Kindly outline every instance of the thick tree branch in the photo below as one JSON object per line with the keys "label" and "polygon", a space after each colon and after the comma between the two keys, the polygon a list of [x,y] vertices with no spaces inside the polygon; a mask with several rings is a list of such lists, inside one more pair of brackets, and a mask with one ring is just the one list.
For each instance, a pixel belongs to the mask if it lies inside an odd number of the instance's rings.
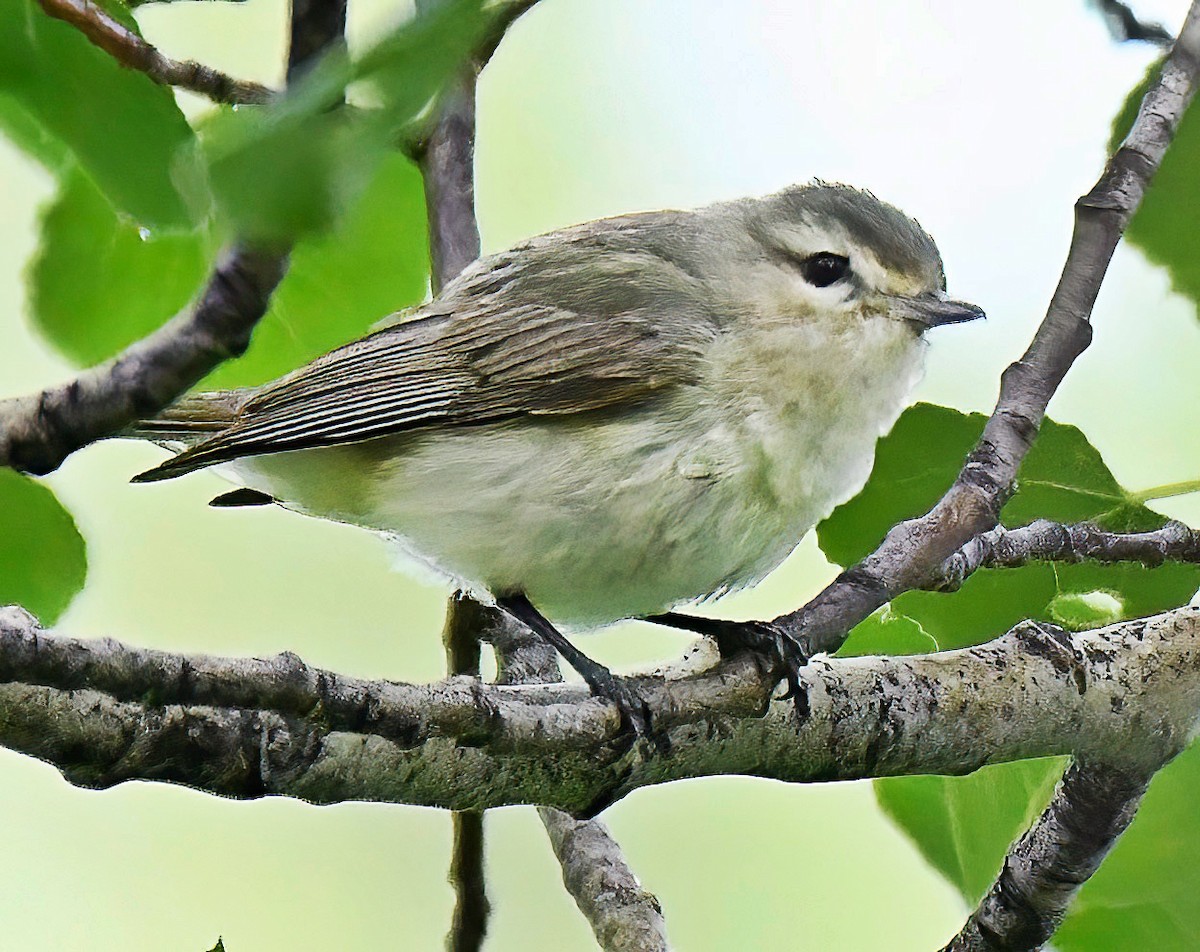
{"label": "thick tree branch", "polygon": [[928,586],[946,560],[977,535],[997,525],[1001,507],[1010,494],[1019,467],[1037,433],[1047,405],[1069,368],[1091,341],[1091,311],[1115,247],[1161,160],[1195,91],[1200,64],[1200,6],[1193,4],[1181,33],[1156,82],[1146,94],[1132,128],[1093,189],[1076,203],[1074,232],[1067,261],[1045,317],[1026,353],[1003,373],[997,406],[954,484],[928,514],[895,526],[874,553],[848,570],[801,609],[775,618],[772,624],[791,635],[808,654],[837,649],[855,624],[904,591]]}
{"label": "thick tree branch", "polygon": [[125,67],[142,72],[156,83],[186,89],[221,103],[240,104],[263,104],[278,96],[276,92],[257,83],[235,79],[221,72],[193,61],[177,61],[166,56],[142,37],[122,24],[91,0],[37,0],[45,12],[74,26],[95,45],[110,55]]}
{"label": "thick tree branch", "polygon": [[[1200,713],[1200,609],[1187,608],[1078,634],[1026,623],[984,646],[924,656],[817,659],[800,674],[802,717],[791,700],[772,700],[773,678],[744,654],[694,674],[679,670],[636,679],[667,744],[630,743],[616,710],[573,683],[506,687],[461,677],[423,686],[357,680],[310,668],[288,653],[267,660],[196,658],[130,649],[112,641],[82,642],[45,635],[25,612],[8,608],[0,618],[0,744],[51,762],[74,784],[100,789],[130,779],[170,780],[227,796],[287,795],[321,803],[364,799],[472,810],[526,802],[584,814],[646,785],[715,774],[741,774],[804,782],[922,773],[964,774],[988,763],[1066,754],[1136,775],[1152,772],[1180,751],[1193,733]],[[260,685],[258,703],[244,703],[251,684]]]}
{"label": "thick tree branch", "polygon": [[1105,856],[1131,822],[1152,775],[1148,772],[1120,770],[1101,765],[1072,764],[1067,770],[1045,812],[1012,849],[995,884],[959,934],[945,948],[942,952],[1021,952],[1038,949],[1055,933],[1080,886],[1096,871]]}

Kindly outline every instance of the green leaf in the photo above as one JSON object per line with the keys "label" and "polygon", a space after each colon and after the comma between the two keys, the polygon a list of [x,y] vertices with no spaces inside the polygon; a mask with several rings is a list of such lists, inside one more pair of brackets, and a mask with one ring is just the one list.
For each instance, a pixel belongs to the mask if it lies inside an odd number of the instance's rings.
{"label": "green leaf", "polygon": [[88,178],[77,169],[65,174],[57,198],[41,213],[41,244],[28,272],[31,318],[42,335],[65,356],[79,365],[97,364],[149,333],[184,307],[200,288],[211,256],[205,236],[197,232],[146,234],[130,219],[121,217]]}
{"label": "green leaf", "polygon": [[[199,151],[186,166],[187,191],[198,208],[211,191],[222,223],[242,237],[267,241],[287,241],[329,229],[352,206],[384,160],[408,132],[442,86],[466,61],[490,22],[479,0],[455,0],[401,27],[354,63],[337,54],[327,56],[280,102],[262,109],[223,112],[206,128]],[[373,105],[353,112],[335,109],[349,83]]]}
{"label": "green leaf", "polygon": [[0,0],[0,95],[6,100],[0,107],[0,122],[17,143],[56,169],[68,150],[114,205],[148,228],[190,226],[190,216],[171,179],[174,156],[193,136],[169,89],[159,86],[138,71],[123,68],[69,24],[49,17],[31,0]]}
{"label": "green leaf", "polygon": [[993,883],[1010,845],[1044,809],[1067,762],[1065,758],[1048,758],[984,767],[965,777],[928,776],[876,779],[874,787],[881,807],[914,841],[929,862],[957,887],[969,905],[975,905]]}
{"label": "green leaf", "polygon": [[[1191,107],[1185,114],[1161,165],[1125,233],[1126,239],[1143,250],[1149,259],[1167,270],[1176,291],[1200,303],[1200,256],[1197,252],[1196,209],[1200,203],[1200,110]],[[1115,150],[1131,126],[1142,98],[1153,82],[1157,80],[1161,63],[1150,66],[1145,78],[1130,94],[1114,121],[1110,148]]]}
{"label": "green leaf", "polygon": [[1196,809],[1196,792],[1200,787],[1200,749],[1195,744],[1155,776],[1131,827],[1120,839],[1097,873],[1084,885],[1053,943],[1060,952],[1121,952],[1132,949],[1153,949],[1157,952],[1191,952],[1200,946],[1200,868],[1195,861],[1200,840],[1200,816]]}
{"label": "green leaf", "polygon": [[54,623],[83,585],[86,573],[85,544],[70,515],[46,485],[8,469],[0,469],[0,605],[18,604],[37,616],[45,626]]}
{"label": "green leaf", "polygon": [[889,606],[885,606],[856,626],[846,641],[836,653],[836,657],[853,657],[878,654],[899,655],[922,654],[936,651],[938,646],[934,638],[912,619],[897,613]]}
{"label": "green leaf", "polygon": [[986,420],[982,414],[965,414],[946,408],[922,403],[911,407],[902,414],[890,433],[878,442],[872,475],[864,489],[854,498],[841,506],[817,527],[819,545],[828,559],[842,566],[854,564],[875,549],[889,529],[898,522],[925,513],[953,482],[967,454],[975,444]]}
{"label": "green leaf", "polygon": [[296,246],[287,276],[280,285],[246,355],[217,369],[202,385],[207,388],[230,388],[263,383],[365,332],[377,321],[394,310],[419,302],[426,294],[428,277],[427,230],[421,174],[410,161],[394,153],[383,160],[370,185],[335,232],[326,236],[309,238]]}
{"label": "green leaf", "polygon": [[[955,593],[909,592],[892,601],[893,613],[912,619],[944,649],[982,643],[1027,618],[1063,623],[1062,613],[1074,597],[1105,591],[1119,602],[1123,619],[1152,613],[1186,603],[1200,586],[1200,567],[1171,563],[1152,570],[1136,564],[1103,565],[1088,563],[1057,565],[1043,563],[1012,569],[976,571]],[[894,523],[925,513],[950,486],[987,418],[921,403],[905,412],[891,433],[879,442],[873,475],[860,495],[839,508],[818,527],[818,541],[827,556],[845,567],[870,553]],[[1007,526],[1023,525],[1039,517],[1064,522],[1093,521],[1119,531],[1154,529],[1165,521],[1120,486],[1079,429],[1047,420],[1018,474],[1017,491],[1001,513]]]}

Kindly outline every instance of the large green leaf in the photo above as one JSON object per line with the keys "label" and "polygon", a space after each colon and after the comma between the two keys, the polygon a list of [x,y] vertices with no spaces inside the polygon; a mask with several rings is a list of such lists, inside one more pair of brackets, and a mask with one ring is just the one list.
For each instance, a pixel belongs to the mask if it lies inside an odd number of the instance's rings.
{"label": "large green leaf", "polygon": [[193,138],[191,129],[176,105],[171,91],[152,82],[142,73],[122,67],[69,24],[47,16],[33,0],[0,0],[0,118],[0,122],[18,144],[56,168],[68,150],[114,205],[148,228],[190,226],[190,216],[171,179],[176,152]]}
{"label": "large green leaf", "polygon": [[19,604],[37,616],[46,625],[52,624],[82,587],[86,572],[85,544],[71,517],[46,485],[8,469],[0,469],[0,605]]}
{"label": "large green leaf", "polygon": [[199,232],[148,234],[128,218],[120,216],[90,180],[77,169],[65,174],[56,199],[42,212],[40,247],[29,269],[30,316],[39,330],[60,352],[78,364],[89,365],[104,360],[150,332],[187,304],[203,282],[210,254],[205,237]]}
{"label": "large green leaf", "polygon": [[917,842],[927,860],[958,888],[968,903],[976,904],[995,880],[1008,848],[1046,806],[1066,763],[1066,758],[1049,758],[985,767],[965,777],[922,776],[875,780],[875,792],[884,811]]}
{"label": "large green leaf", "polygon": [[297,244],[287,276],[280,285],[246,355],[217,369],[202,385],[207,388],[235,387],[263,383],[367,331],[372,324],[389,313],[421,300],[426,293],[428,278],[427,228],[421,179],[418,170],[406,159],[394,153],[383,160],[369,186],[332,234],[311,237]]}
{"label": "large green leaf", "polygon": [[[1193,105],[1186,114],[1140,207],[1126,230],[1126,238],[1142,249],[1150,260],[1166,268],[1177,291],[1200,303],[1200,237],[1196,225],[1196,210],[1200,203],[1200,110]],[[1114,121],[1110,147],[1115,149],[1131,126],[1142,98],[1152,83],[1157,80],[1160,64],[1155,64],[1149,70],[1146,77],[1130,94]]]}

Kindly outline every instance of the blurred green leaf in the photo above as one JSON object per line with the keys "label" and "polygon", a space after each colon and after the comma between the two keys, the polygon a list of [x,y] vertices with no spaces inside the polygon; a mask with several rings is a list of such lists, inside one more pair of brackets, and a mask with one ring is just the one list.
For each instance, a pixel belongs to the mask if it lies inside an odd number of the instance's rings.
{"label": "blurred green leaf", "polygon": [[[1166,268],[1176,291],[1200,303],[1200,246],[1196,226],[1196,209],[1200,204],[1200,110],[1194,107],[1187,111],[1161,165],[1125,233],[1126,239],[1143,250],[1152,262]],[[1142,82],[1132,90],[1114,121],[1109,148],[1115,151],[1131,127],[1143,96],[1159,75],[1161,62],[1151,66]]]}
{"label": "blurred green leaf", "polygon": [[54,623],[83,585],[86,573],[85,544],[71,516],[45,484],[8,469],[0,469],[0,605],[18,604],[37,616],[45,626]]}
{"label": "blurred green leaf", "polygon": [[[222,223],[240,236],[268,241],[287,241],[329,229],[351,207],[383,161],[409,132],[441,87],[465,63],[491,21],[479,0],[454,0],[431,13],[414,18],[354,62],[338,52],[327,56],[278,103],[260,110],[227,110],[206,127],[199,149],[185,170],[191,201],[199,207],[211,189]],[[350,83],[371,106],[353,111],[335,109]]]}
{"label": "blurred green leaf", "polygon": [[1200,787],[1200,749],[1193,745],[1154,778],[1135,820],[1097,872],[1082,888],[1053,944],[1062,952],[1123,952],[1134,949],[1153,949],[1157,952],[1191,952],[1200,946],[1200,867],[1195,863],[1200,836],[1200,816],[1196,809],[1196,792]]}
{"label": "blurred green leaf", "polygon": [[171,179],[174,156],[194,136],[170,92],[136,71],[123,68],[69,24],[49,17],[31,0],[0,0],[0,93],[6,102],[0,105],[0,122],[16,143],[53,168],[60,166],[63,151],[67,149],[115,206],[150,228],[190,226],[189,214]]}
{"label": "blurred green leaf", "polygon": [[963,777],[918,776],[875,780],[875,791],[882,809],[914,840],[927,860],[958,888],[969,905],[975,905],[995,880],[1009,846],[1046,807],[1067,762],[1066,758],[1049,758],[985,767]]}
{"label": "blurred green leaf", "polygon": [[428,274],[427,226],[420,172],[406,159],[394,153],[384,159],[369,186],[333,233],[299,242],[293,253],[289,272],[272,298],[270,309],[256,330],[251,346],[245,356],[220,366],[202,385],[207,388],[230,388],[263,383],[363,333],[388,313],[422,300],[427,290]]}
{"label": "blurred green leaf", "polygon": [[203,282],[211,254],[204,236],[197,232],[166,233],[158,236],[145,232],[129,219],[121,217],[86,176],[76,169],[64,175],[58,196],[42,213],[39,249],[28,271],[31,317],[40,332],[55,348],[77,364],[89,365],[101,362],[156,328],[187,304]]}

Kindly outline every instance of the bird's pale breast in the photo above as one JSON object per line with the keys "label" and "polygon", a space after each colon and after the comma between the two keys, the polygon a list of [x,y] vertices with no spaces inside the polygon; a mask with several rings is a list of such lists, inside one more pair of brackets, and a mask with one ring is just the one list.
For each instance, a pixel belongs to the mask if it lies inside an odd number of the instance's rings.
{"label": "bird's pale breast", "polygon": [[777,325],[739,336],[737,344],[713,352],[713,377],[621,414],[525,417],[498,424],[422,431],[360,443],[243,460],[237,466],[244,480],[303,511],[387,532],[411,555],[462,584],[493,593],[523,591],[552,621],[586,627],[651,613],[752,583],[779,564],[818,520],[859,489],[869,474],[876,440],[891,427],[920,371],[923,343],[898,321],[878,319],[848,335],[813,326]]}

